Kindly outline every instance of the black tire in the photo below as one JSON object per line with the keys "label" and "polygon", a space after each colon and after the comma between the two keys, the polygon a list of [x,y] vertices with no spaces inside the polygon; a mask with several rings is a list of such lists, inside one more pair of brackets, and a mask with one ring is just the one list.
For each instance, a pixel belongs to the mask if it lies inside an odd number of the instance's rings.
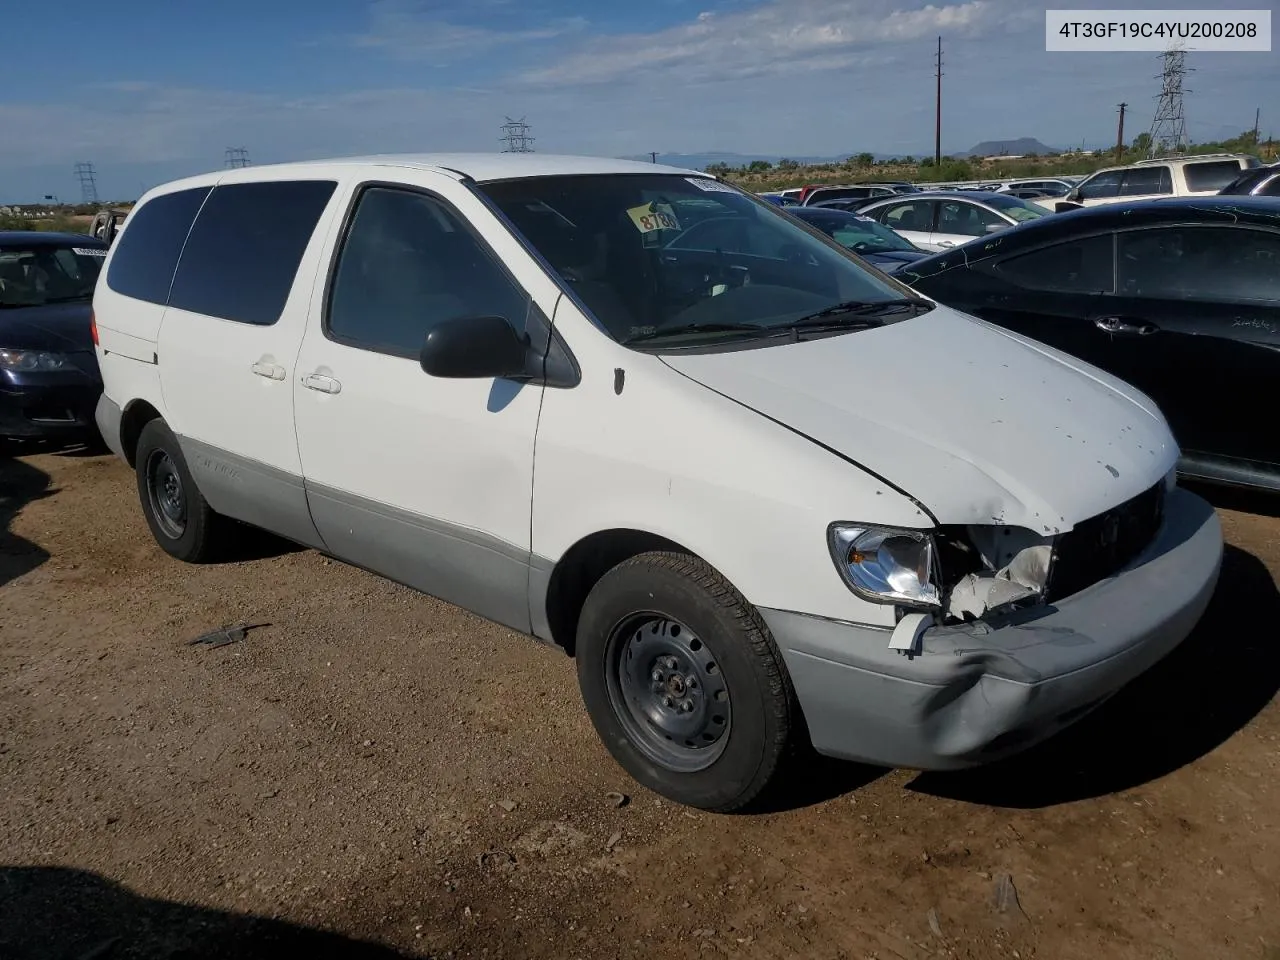
{"label": "black tire", "polygon": [[[163,420],[155,419],[146,424],[140,433],[135,456],[135,468],[138,491],[144,515],[156,541],[171,556],[188,563],[206,563],[218,558],[227,521],[211,509],[195,484],[176,438]],[[171,510],[175,490],[179,510]]]}
{"label": "black tire", "polygon": [[673,801],[718,813],[746,808],[766,788],[785,755],[798,715],[792,684],[782,658],[762,617],[725,578],[701,559],[676,553],[652,552],[635,556],[607,572],[589,593],[579,619],[575,653],[582,696],[596,730],[615,759],[638,782]]}

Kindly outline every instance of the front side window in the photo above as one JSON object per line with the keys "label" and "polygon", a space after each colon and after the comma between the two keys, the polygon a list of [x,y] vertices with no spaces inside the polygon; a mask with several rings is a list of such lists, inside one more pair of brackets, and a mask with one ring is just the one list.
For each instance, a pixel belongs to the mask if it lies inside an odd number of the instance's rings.
{"label": "front side window", "polygon": [[1189,192],[1217,192],[1229,184],[1241,174],[1241,165],[1235,161],[1217,161],[1213,162],[1196,162],[1184,164],[1183,173]]}
{"label": "front side window", "polygon": [[1280,300],[1280,233],[1244,227],[1196,226],[1172,226],[1120,233],[1117,238],[1117,270],[1118,292],[1123,295],[1146,298],[1222,301]]}
{"label": "front side window", "polygon": [[1079,197],[1083,200],[1109,198],[1117,196],[1120,188],[1122,171],[1116,170],[1099,172],[1078,186]]}
{"label": "front side window", "polygon": [[751,337],[770,333],[833,307],[854,302],[890,306],[910,296],[908,289],[875,273],[837,246],[811,234],[775,207],[707,178],[660,174],[529,177],[481,184],[479,188],[616,341],[623,342],[672,337]]}
{"label": "front side window", "polygon": [[327,311],[326,332],[332,339],[358,348],[405,357],[418,357],[429,329],[443,321],[480,316],[503,316],[516,330],[524,331],[530,298],[506,273],[496,259],[456,212],[435,197],[403,189],[372,187],[361,193],[337,263]]}
{"label": "front side window", "polygon": [[996,274],[1025,289],[1069,293],[1090,294],[1111,293],[1114,288],[1113,234],[1102,235],[1068,241],[1009,258],[996,264]]}
{"label": "front side window", "polygon": [[105,246],[86,237],[82,246],[45,243],[0,244],[0,308],[38,306],[47,304],[90,300],[107,250]]}
{"label": "front side window", "polygon": [[1171,175],[1168,166],[1152,166],[1129,169],[1123,172],[1119,196],[1137,196],[1168,195],[1173,192]]}

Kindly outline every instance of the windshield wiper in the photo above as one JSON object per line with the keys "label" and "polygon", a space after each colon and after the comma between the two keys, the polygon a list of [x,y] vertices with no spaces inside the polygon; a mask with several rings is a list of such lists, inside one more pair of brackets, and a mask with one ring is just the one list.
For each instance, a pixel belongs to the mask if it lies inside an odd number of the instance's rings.
{"label": "windshield wiper", "polygon": [[[845,301],[804,316],[785,326],[789,328],[799,328],[852,323],[867,323],[882,319],[884,315],[910,309],[921,313],[933,308],[933,303],[913,296],[882,301]],[[836,320],[847,316],[848,320]]]}
{"label": "windshield wiper", "polygon": [[707,332],[711,333],[722,332],[734,332],[760,334],[771,334],[780,329],[755,323],[737,322],[719,322],[715,323],[697,323],[661,328],[632,336],[623,341],[627,344],[685,334]]}

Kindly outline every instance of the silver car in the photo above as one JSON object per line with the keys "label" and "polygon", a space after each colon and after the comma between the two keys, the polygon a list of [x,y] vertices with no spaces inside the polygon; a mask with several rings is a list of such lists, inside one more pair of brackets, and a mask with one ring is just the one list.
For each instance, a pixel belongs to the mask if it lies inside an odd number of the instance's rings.
{"label": "silver car", "polygon": [[1043,207],[1014,196],[986,191],[935,191],[893,197],[873,202],[858,209],[860,214],[874,219],[889,227],[920,249],[932,251],[941,251],[963,244],[1025,221],[1052,214]]}

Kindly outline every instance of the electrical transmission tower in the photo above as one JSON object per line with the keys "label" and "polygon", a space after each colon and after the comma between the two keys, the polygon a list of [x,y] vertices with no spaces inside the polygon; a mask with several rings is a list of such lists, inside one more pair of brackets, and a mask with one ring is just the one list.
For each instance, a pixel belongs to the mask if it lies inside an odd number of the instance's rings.
{"label": "electrical transmission tower", "polygon": [[74,170],[81,187],[82,202],[86,204],[97,204],[99,201],[96,183],[96,174],[93,162],[82,161],[75,164]]}
{"label": "electrical transmission tower", "polygon": [[531,126],[522,118],[516,121],[507,116],[505,123],[501,127],[503,134],[501,138],[505,145],[503,152],[534,152],[532,145],[534,139],[529,133]]}
{"label": "electrical transmission tower", "polygon": [[1184,89],[1183,82],[1188,69],[1185,64],[1185,50],[1173,48],[1161,54],[1163,65],[1162,73],[1156,78],[1162,81],[1161,91],[1157,98],[1157,105],[1149,135],[1148,156],[1153,158],[1167,153],[1184,151],[1188,144],[1183,93],[1191,92]]}
{"label": "electrical transmission tower", "polygon": [[225,152],[225,166],[229,168],[235,168],[246,167],[250,163],[247,151],[244,147],[238,147],[234,148],[227,148]]}

